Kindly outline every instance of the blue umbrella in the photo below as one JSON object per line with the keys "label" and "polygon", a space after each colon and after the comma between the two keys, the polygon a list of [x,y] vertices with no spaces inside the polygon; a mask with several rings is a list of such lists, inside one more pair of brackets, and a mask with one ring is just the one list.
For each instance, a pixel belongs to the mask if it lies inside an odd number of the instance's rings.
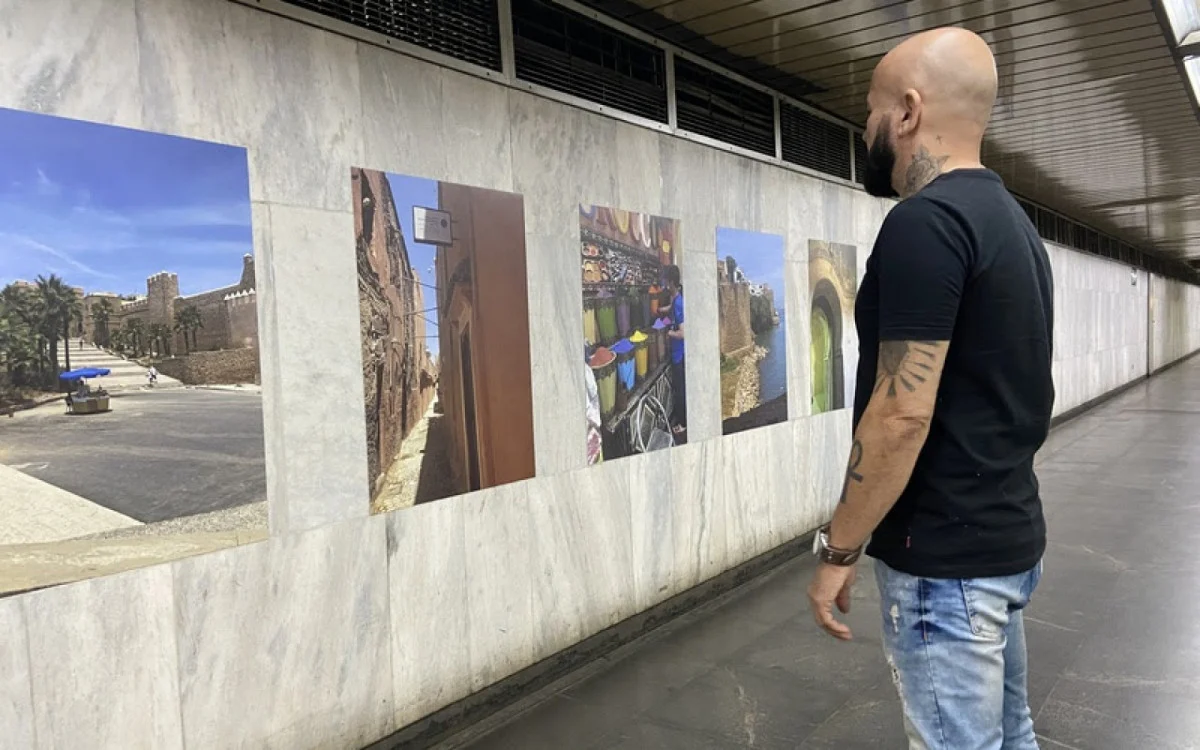
{"label": "blue umbrella", "polygon": [[109,375],[112,371],[107,368],[84,368],[62,373],[60,379],[68,381],[104,376]]}

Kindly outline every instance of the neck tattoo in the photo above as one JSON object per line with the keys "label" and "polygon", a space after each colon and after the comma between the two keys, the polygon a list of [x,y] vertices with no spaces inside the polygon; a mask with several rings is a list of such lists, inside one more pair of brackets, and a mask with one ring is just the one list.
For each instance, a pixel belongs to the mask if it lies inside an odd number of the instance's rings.
{"label": "neck tattoo", "polygon": [[941,169],[950,156],[942,155],[936,156],[930,153],[924,145],[919,147],[905,173],[904,188],[902,197],[906,198],[916,193],[941,174]]}

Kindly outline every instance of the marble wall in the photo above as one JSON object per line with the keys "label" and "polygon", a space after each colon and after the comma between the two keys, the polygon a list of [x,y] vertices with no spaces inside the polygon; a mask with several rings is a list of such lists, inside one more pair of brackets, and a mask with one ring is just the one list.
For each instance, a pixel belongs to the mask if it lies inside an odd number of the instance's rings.
{"label": "marble wall", "polygon": [[1151,373],[1167,366],[1200,349],[1200,287],[1154,276],[1150,279],[1150,331],[1149,340]]}
{"label": "marble wall", "polygon": [[[860,273],[888,205],[862,193],[442,69],[225,0],[41,0],[6,4],[0,19],[0,105],[248,146],[257,254],[271,536],[263,543],[0,600],[0,736],[22,748],[357,748],[820,524],[835,504],[851,436],[847,411],[809,416],[808,326],[790,326],[790,422],[721,439],[714,228],[723,226],[785,235],[790,319],[804,320],[808,239],[856,245]],[[537,479],[384,516],[369,517],[350,180],[352,165],[523,193],[526,209]],[[688,300],[690,444],[667,452],[585,468],[584,428],[584,390],[578,358],[580,285],[577,204],[608,205],[681,219]],[[1064,309],[1076,306],[1074,321],[1105,314],[1100,290],[1125,304],[1125,292],[1089,259],[1056,249]],[[1103,348],[1065,322],[1060,380],[1074,379]],[[1122,359],[1072,399],[1118,384],[1125,371]],[[1130,346],[1123,330],[1103,344],[1104,359]],[[1084,290],[1096,301],[1071,302]],[[1196,321],[1172,311],[1165,320]]]}
{"label": "marble wall", "polygon": [[1053,374],[1056,386],[1055,414],[1061,414],[1147,374],[1147,314],[1150,285],[1148,273],[1133,270],[1129,265],[1082,253],[1046,242],[1054,275],[1055,310]]}

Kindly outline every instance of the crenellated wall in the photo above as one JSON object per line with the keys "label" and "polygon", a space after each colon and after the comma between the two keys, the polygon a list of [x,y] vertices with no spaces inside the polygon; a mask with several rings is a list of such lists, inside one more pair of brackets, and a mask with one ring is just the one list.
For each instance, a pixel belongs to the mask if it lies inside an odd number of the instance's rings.
{"label": "crenellated wall", "polygon": [[[851,436],[848,410],[809,416],[809,239],[854,245],[859,278],[887,205],[853,187],[805,176],[428,64],[226,0],[43,0],[8,4],[0,19],[0,105],[245,146],[249,149],[271,536],[268,541],[0,600],[0,745],[42,749],[358,748],[809,530],[828,519],[839,492]],[[358,166],[519,193],[525,206],[536,479],[371,517],[361,329],[351,168]],[[611,206],[680,219],[687,300],[689,445],[586,467],[584,378],[577,344],[582,326],[578,204]],[[1164,362],[1199,345],[1196,289],[1147,280],[1129,288],[1129,271],[1057,247],[1053,252],[1059,310],[1056,374],[1065,403],[1091,399],[1147,370],[1134,329],[1152,332],[1154,360]],[[776,290],[787,310],[791,421],[721,438],[716,226],[771,232],[786,237],[787,290]],[[1150,294],[1159,311],[1152,322],[1138,321],[1137,294]]]}

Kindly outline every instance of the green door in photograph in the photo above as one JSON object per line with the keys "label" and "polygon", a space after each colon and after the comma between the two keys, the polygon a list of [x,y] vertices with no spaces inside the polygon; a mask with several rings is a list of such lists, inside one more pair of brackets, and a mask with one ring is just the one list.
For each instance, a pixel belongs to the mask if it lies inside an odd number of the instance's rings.
{"label": "green door in photograph", "polygon": [[817,414],[829,411],[831,407],[831,397],[830,390],[833,379],[833,352],[831,327],[823,309],[815,305],[812,310],[811,319],[810,360],[812,364],[812,413]]}

